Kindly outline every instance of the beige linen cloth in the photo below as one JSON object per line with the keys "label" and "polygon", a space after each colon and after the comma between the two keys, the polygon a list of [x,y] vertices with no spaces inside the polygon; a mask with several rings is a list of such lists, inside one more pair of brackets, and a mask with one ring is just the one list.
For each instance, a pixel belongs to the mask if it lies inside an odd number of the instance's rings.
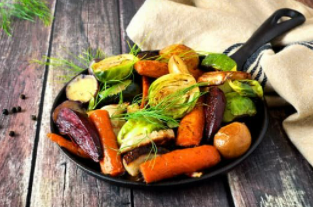
{"label": "beige linen cloth", "polygon": [[[313,9],[307,7],[301,3],[291,0],[176,0],[147,0],[139,10],[130,23],[127,29],[128,36],[144,50],[159,49],[174,43],[182,43],[198,51],[221,52],[230,54],[236,51],[273,12],[281,8],[292,8],[304,14],[307,22],[259,49],[246,63],[244,70],[250,72],[254,78],[260,81],[267,91],[273,90],[298,111],[285,119],[283,125],[291,141],[309,162],[313,167]],[[271,49],[273,45],[287,46],[277,54]],[[276,102],[277,106],[282,102]],[[271,104],[276,103],[271,100]]]}

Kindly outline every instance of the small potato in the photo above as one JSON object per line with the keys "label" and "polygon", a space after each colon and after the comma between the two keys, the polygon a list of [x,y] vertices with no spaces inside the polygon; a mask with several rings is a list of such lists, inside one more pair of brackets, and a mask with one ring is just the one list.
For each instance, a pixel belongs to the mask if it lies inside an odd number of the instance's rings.
{"label": "small potato", "polygon": [[249,130],[245,124],[237,122],[234,122],[221,128],[214,137],[214,146],[216,147],[223,157],[227,159],[231,159],[239,157],[245,153],[250,147],[251,143],[251,135]]}
{"label": "small potato", "polygon": [[168,65],[169,64],[158,61],[152,60],[141,60],[143,61],[138,61],[134,66],[135,69],[140,75],[145,76],[152,78],[158,78],[169,73],[168,69]]}
{"label": "small potato", "polygon": [[198,70],[197,68],[199,64],[199,55],[192,49],[182,44],[173,44],[163,49],[159,52],[162,57],[168,61],[172,55],[177,55],[184,61],[187,66],[188,70],[193,74],[190,70]]}
{"label": "small potato", "polygon": [[98,83],[96,79],[93,75],[86,75],[82,74],[73,79],[67,86],[66,89],[66,97],[70,100],[74,101],[78,101],[82,103],[85,103],[95,96],[98,90]]}

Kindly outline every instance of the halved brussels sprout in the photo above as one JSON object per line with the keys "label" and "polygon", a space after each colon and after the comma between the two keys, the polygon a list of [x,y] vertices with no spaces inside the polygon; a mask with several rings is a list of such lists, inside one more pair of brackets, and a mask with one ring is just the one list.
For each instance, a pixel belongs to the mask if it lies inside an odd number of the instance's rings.
{"label": "halved brussels sprout", "polygon": [[237,65],[235,61],[225,54],[213,53],[205,57],[202,62],[201,65],[205,67],[211,67],[217,70],[226,71],[236,71],[237,69]]}
{"label": "halved brussels sprout", "polygon": [[[163,109],[165,115],[171,116],[175,119],[182,117],[193,109],[197,101],[200,92],[199,87],[193,87],[196,83],[196,81],[192,75],[186,74],[169,74],[161,77],[152,83],[149,89],[149,102],[150,106],[157,106]],[[191,90],[186,90],[189,88]]]}
{"label": "halved brussels sprout", "polygon": [[133,65],[140,59],[135,56],[131,54],[123,54],[119,55],[106,58],[98,62],[94,62],[90,67],[97,79],[102,82],[113,81],[118,81],[126,79],[131,73],[133,68]]}
{"label": "halved brussels sprout", "polygon": [[120,152],[123,153],[131,150],[137,147],[148,145],[152,142],[160,144],[164,144],[168,141],[175,139],[174,131],[171,129],[164,129],[163,124],[159,121],[155,119],[149,118],[151,119],[145,119],[135,120],[131,119],[126,122],[120,131],[118,135],[117,140],[120,146]]}
{"label": "halved brussels sprout", "polygon": [[262,99],[263,97],[263,91],[262,87],[258,81],[254,80],[235,80],[233,81],[228,81],[230,87],[236,92],[242,96],[253,97],[258,97]]}
{"label": "halved brussels sprout", "polygon": [[239,94],[235,92],[231,92],[226,94],[226,107],[224,112],[223,121],[224,122],[230,122],[234,120],[236,118],[244,116],[253,116],[257,113],[255,104],[254,103],[251,99],[247,97],[243,97]]}

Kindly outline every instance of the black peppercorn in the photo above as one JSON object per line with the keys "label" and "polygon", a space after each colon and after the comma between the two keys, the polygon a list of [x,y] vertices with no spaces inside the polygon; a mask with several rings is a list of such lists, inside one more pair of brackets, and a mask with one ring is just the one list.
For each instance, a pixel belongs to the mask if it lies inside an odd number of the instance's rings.
{"label": "black peppercorn", "polygon": [[8,115],[9,113],[10,112],[6,109],[3,109],[2,112],[3,115]]}
{"label": "black peppercorn", "polygon": [[15,137],[15,132],[14,131],[10,131],[9,134],[9,136],[13,137],[14,135]]}
{"label": "black peppercorn", "polygon": [[36,119],[37,121],[37,119],[36,115],[33,115],[32,114],[31,119],[35,121]]}
{"label": "black peppercorn", "polygon": [[11,110],[12,113],[16,113],[17,111],[16,107],[13,107]]}
{"label": "black peppercorn", "polygon": [[27,97],[23,94],[21,94],[20,97],[21,99],[25,99]]}
{"label": "black peppercorn", "polygon": [[17,112],[21,112],[21,110],[22,110],[20,106],[17,107]]}

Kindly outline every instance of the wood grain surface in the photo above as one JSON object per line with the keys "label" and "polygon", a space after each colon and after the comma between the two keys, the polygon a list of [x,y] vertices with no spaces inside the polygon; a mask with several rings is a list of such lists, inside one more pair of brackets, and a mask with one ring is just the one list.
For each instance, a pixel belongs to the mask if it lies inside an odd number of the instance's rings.
{"label": "wood grain surface", "polygon": [[[0,103],[1,109],[20,105],[23,109],[22,113],[6,116],[0,115],[0,206],[32,206],[36,207],[63,206],[129,206],[133,207],[160,206],[233,206],[284,207],[313,206],[313,169],[292,144],[284,132],[281,123],[290,113],[290,108],[270,110],[270,122],[269,129],[264,140],[251,156],[227,175],[218,177],[194,186],[188,186],[176,189],[165,189],[161,191],[123,188],[98,180],[82,171],[63,154],[57,145],[46,138],[46,133],[50,131],[49,124],[50,111],[54,99],[63,85],[59,80],[59,75],[64,75],[65,71],[50,67],[43,67],[27,63],[32,59],[39,59],[43,55],[69,57],[63,48],[75,54],[79,54],[82,50],[89,47],[96,48],[103,48],[108,55],[128,52],[127,37],[125,30],[132,17],[145,0],[50,0],[49,4],[55,17],[54,24],[49,27],[43,27],[41,22],[33,23],[22,21],[16,21],[12,24],[14,30],[11,39],[0,30]],[[9,130],[14,130],[18,136],[12,138],[8,136]],[[305,4],[313,7],[313,0],[300,0]],[[38,121],[34,122],[29,118],[33,114],[38,115]],[[19,93],[26,93],[27,100],[19,99]]]}
{"label": "wood grain surface", "polygon": [[[57,145],[46,138],[46,134],[50,131],[49,124],[50,111],[52,106],[52,102],[61,88],[65,84],[60,84],[58,80],[59,75],[64,74],[64,70],[57,70],[54,68],[49,68],[48,79],[45,94],[43,115],[38,147],[36,166],[32,191],[31,206],[37,207],[42,206],[46,207],[53,206],[130,206],[130,190],[125,188],[121,188],[99,180],[89,175],[82,171],[63,154]],[[51,45],[51,56],[54,57],[60,55],[61,57],[70,58],[61,47],[66,48],[75,54],[79,54],[82,50],[86,49],[90,46],[94,48],[100,47],[105,48],[105,52],[109,55],[120,53],[120,33],[117,1],[113,0],[90,0],[86,1],[80,0],[58,0],[55,15],[55,22]]]}
{"label": "wood grain surface", "polygon": [[269,128],[264,139],[260,145],[250,157],[228,174],[228,179],[232,194],[235,206],[240,206],[251,207],[255,206],[270,207],[280,207],[313,206],[313,171],[309,164],[292,144],[289,140],[282,127],[282,121],[286,118],[287,114],[284,110],[271,110]]}
{"label": "wood grain surface", "polygon": [[[0,30],[0,106],[1,110],[0,121],[0,206],[12,206],[16,207],[21,206],[26,206],[32,168],[33,160],[36,154],[36,139],[38,131],[37,121],[31,121],[31,115],[38,115],[41,110],[42,86],[45,72],[44,68],[29,64],[29,60],[33,59],[37,59],[48,53],[49,42],[51,27],[44,27],[40,21],[34,23],[22,21],[15,21],[12,25],[13,29],[12,33],[12,37],[8,37],[4,31]],[[2,109],[10,109],[19,106],[22,108],[22,112],[6,116],[2,115]],[[54,6],[55,0],[50,1],[50,7],[54,12]],[[9,131],[14,131],[16,135],[13,137],[9,137]],[[27,99],[23,100],[19,98],[22,93],[26,95]]]}

